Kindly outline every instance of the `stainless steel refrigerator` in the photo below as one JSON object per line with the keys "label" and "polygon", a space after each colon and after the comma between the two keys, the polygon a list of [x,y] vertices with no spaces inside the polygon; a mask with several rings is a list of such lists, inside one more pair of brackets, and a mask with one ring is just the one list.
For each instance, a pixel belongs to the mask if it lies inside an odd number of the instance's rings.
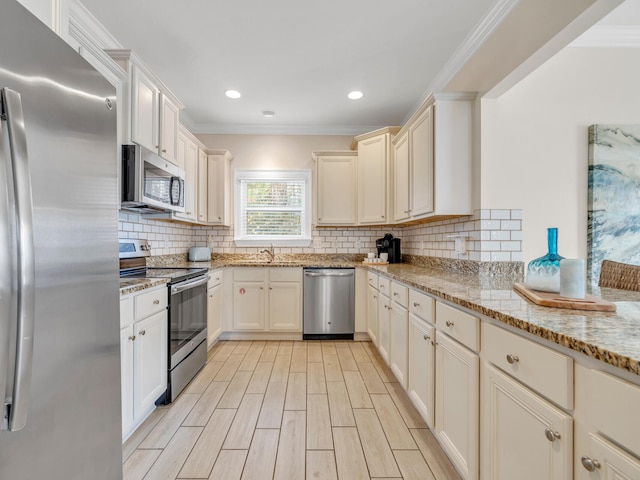
{"label": "stainless steel refrigerator", "polygon": [[0,437],[0,480],[69,479],[115,480],[122,477],[117,222],[117,163],[115,89],[73,50],[15,0],[2,0],[0,7],[0,83],[2,119],[0,123],[0,399],[4,399]]}

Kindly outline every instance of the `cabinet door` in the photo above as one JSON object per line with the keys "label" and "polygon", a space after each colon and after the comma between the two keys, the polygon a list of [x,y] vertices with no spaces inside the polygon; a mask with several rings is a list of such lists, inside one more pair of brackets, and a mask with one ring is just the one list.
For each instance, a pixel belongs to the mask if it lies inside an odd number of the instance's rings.
{"label": "cabinet door", "polygon": [[395,302],[392,302],[390,313],[390,367],[399,382],[406,390],[407,386],[408,366],[408,310]]}
{"label": "cabinet door", "polygon": [[163,158],[175,164],[177,161],[177,139],[179,116],[179,108],[166,96],[161,94],[160,111],[160,120],[159,155]]}
{"label": "cabinet door", "polygon": [[367,331],[370,338],[374,345],[378,346],[378,290],[369,285],[368,284],[367,299]]}
{"label": "cabinet door", "polygon": [[408,393],[414,404],[429,427],[433,430],[434,426],[435,348],[435,331],[434,327],[421,320],[416,316],[410,313],[409,320],[409,343],[408,366]]}
{"label": "cabinet door", "polygon": [[477,355],[440,332],[436,331],[436,384],[435,415],[435,431],[441,445],[465,480],[474,480],[478,478],[479,470],[479,359]]}
{"label": "cabinet door", "polygon": [[239,330],[264,330],[265,326],[265,287],[263,282],[254,282],[234,281],[233,302],[233,319],[234,329]]}
{"label": "cabinet door", "polygon": [[576,465],[576,469],[583,469],[581,473],[585,473],[584,469],[588,469],[589,472],[585,478],[592,480],[635,480],[640,479],[640,460],[637,459],[598,435],[591,433],[589,436],[589,442],[590,450],[589,455],[585,455],[581,457],[581,466]]}
{"label": "cabinet door", "polygon": [[482,429],[483,468],[482,473],[483,480],[510,480],[516,478],[520,480],[572,480],[573,421],[571,417],[519,383],[489,364],[483,364],[482,373],[482,398],[483,402]]}
{"label": "cabinet door", "polygon": [[302,323],[301,305],[302,293],[300,282],[270,282],[268,287],[269,303],[269,329],[279,331],[293,331],[297,332],[301,331]]}
{"label": "cabinet door", "polygon": [[230,218],[228,202],[231,185],[229,183],[229,162],[224,155],[209,155],[207,158],[208,197],[207,202],[207,214],[209,223],[220,225],[230,225]]}
{"label": "cabinet door", "polygon": [[121,343],[121,387],[122,409],[122,431],[124,437],[134,425],[134,413],[133,409],[134,405],[134,341],[135,340],[133,326],[134,325],[130,324],[121,329],[120,341]]}
{"label": "cabinet door", "polygon": [[208,222],[208,160],[206,152],[198,148],[198,157],[197,180],[198,185],[197,192],[197,216],[198,222],[203,223]]}
{"label": "cabinet door", "polygon": [[350,156],[337,156],[335,157],[318,157],[317,162],[317,225],[356,225],[356,157]]}
{"label": "cabinet door", "polygon": [[415,217],[433,212],[434,208],[434,181],[433,106],[429,106],[409,128],[411,172],[411,195],[410,216]]}
{"label": "cabinet door", "polygon": [[408,133],[404,133],[401,137],[398,137],[394,147],[394,219],[396,222],[408,219],[410,216],[410,174],[409,151]]}
{"label": "cabinet door", "polygon": [[136,65],[132,65],[132,115],[131,137],[132,141],[152,151],[157,152],[159,145],[158,141],[159,111],[159,89]]}
{"label": "cabinet door", "polygon": [[216,341],[222,331],[222,284],[219,284],[207,290],[208,297],[207,302],[207,332],[208,336],[207,345],[209,349]]}
{"label": "cabinet door", "polygon": [[197,145],[187,138],[185,138],[184,168],[185,172],[185,213],[176,213],[173,215],[177,218],[193,222],[197,221],[197,189],[198,185],[197,178],[198,152]]}
{"label": "cabinet door", "polygon": [[135,345],[134,390],[134,414],[136,418],[153,408],[155,402],[167,388],[167,371],[168,367],[167,356],[168,352],[167,343],[167,311],[162,311],[134,324]]}
{"label": "cabinet door", "polygon": [[387,191],[388,141],[390,137],[386,134],[358,142],[358,223],[363,224],[381,224],[387,222]]}
{"label": "cabinet door", "polygon": [[387,364],[389,364],[390,358],[389,359],[390,341],[390,320],[391,310],[389,297],[379,294],[378,303],[378,349],[381,355]]}

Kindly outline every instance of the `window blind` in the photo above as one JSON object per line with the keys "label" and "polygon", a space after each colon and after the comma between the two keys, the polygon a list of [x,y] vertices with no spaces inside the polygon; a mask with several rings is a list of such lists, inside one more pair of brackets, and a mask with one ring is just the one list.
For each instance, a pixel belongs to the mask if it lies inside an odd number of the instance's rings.
{"label": "window blind", "polygon": [[266,180],[248,179],[240,179],[241,205],[241,228],[243,237],[259,239],[265,237],[274,238],[303,238],[304,230],[306,210],[305,179],[270,179]]}

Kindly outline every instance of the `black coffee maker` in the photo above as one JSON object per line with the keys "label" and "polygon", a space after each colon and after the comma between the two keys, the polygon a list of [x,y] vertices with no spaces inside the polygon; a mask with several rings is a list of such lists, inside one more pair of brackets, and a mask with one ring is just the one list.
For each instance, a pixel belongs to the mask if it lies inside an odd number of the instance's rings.
{"label": "black coffee maker", "polygon": [[401,240],[398,238],[394,238],[392,234],[386,233],[384,237],[376,240],[376,246],[379,257],[381,253],[388,253],[388,263],[401,263]]}

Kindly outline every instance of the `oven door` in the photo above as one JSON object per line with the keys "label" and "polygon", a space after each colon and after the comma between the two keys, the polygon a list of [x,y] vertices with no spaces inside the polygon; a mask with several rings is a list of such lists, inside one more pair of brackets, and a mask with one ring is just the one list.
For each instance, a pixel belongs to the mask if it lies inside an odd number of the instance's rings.
{"label": "oven door", "polygon": [[207,287],[208,275],[174,284],[169,287],[170,295],[169,367],[170,370],[174,368],[196,348],[201,342],[207,338]]}

